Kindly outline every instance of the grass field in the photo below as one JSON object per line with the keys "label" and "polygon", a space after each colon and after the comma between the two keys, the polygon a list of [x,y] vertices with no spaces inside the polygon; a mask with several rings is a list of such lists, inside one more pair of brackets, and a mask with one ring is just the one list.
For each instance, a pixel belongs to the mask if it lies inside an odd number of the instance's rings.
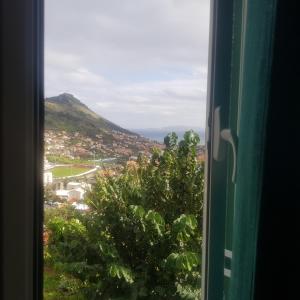
{"label": "grass field", "polygon": [[53,177],[60,177],[71,176],[79,174],[87,171],[90,170],[89,168],[73,166],[69,165],[71,166],[56,167],[50,170],[52,171]]}
{"label": "grass field", "polygon": [[80,295],[77,294],[79,293],[69,294],[67,292],[63,292],[64,290],[61,286],[60,278],[61,274],[56,273],[56,272],[48,267],[45,267],[44,272],[44,300],[83,300],[84,298]]}

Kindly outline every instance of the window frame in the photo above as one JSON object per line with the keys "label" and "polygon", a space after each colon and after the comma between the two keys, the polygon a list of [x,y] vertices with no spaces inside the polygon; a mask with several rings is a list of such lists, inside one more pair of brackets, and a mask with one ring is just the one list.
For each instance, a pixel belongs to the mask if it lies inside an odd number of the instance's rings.
{"label": "window frame", "polygon": [[[2,0],[1,5],[1,46],[0,50],[1,58],[1,133],[1,145],[0,149],[1,165],[1,276],[1,299],[5,300],[22,299],[42,299],[43,295],[43,204],[41,200],[43,196],[42,174],[43,158],[43,120],[44,115],[43,98],[43,70],[44,48],[43,25],[44,9],[42,0]],[[224,101],[224,97],[219,100],[214,92],[221,83],[213,80],[221,68],[224,73],[226,69],[218,60],[226,62],[222,56],[218,58],[216,51],[216,42],[220,36],[222,22],[229,16],[225,14],[224,0],[212,0],[211,16],[210,55],[210,62],[208,86],[209,90],[208,98],[210,105],[213,101]],[[210,272],[203,274],[204,282],[203,287],[204,299],[209,300],[206,296],[211,283],[210,278],[213,271],[210,266],[209,256],[212,250],[210,236],[210,218],[205,218],[204,226],[205,230],[204,240],[205,244],[203,268]],[[210,186],[206,189],[206,201],[210,201],[211,193],[210,188],[213,180],[217,180],[213,173],[216,169],[212,167],[214,163],[210,160],[212,148],[209,137],[212,130],[211,107],[208,105],[208,124],[207,143],[208,159],[206,163],[206,177]],[[247,266],[243,265],[239,272],[247,271],[241,276],[247,276],[244,286],[236,281],[237,293],[244,293],[248,298],[253,297],[253,285],[256,278],[255,268],[249,273]],[[265,6],[261,12],[273,17],[276,10],[276,0],[272,1],[273,6],[268,7],[268,1],[252,0],[250,7],[245,7],[243,12],[250,17],[261,4]],[[271,56],[268,56],[272,48],[272,36],[268,35],[267,48],[260,48],[259,56],[268,58],[267,68],[261,71],[260,76],[265,80],[270,76],[271,68]],[[242,263],[246,261],[251,268],[255,267],[257,226],[246,244],[254,241],[250,252],[239,258]],[[260,161],[260,167],[257,172],[262,173],[263,155],[263,149],[256,149],[253,156],[259,155]],[[258,105],[259,95],[267,99],[267,89],[256,91],[255,104]],[[244,153],[239,143],[239,161],[245,165],[243,158],[248,159],[244,147]],[[267,32],[275,19],[267,18],[266,23],[260,24]],[[252,141],[263,144],[264,135],[252,136]],[[264,132],[267,115],[265,114],[259,126]],[[212,207],[206,202],[206,216],[211,216]],[[244,181],[244,186],[240,188],[240,195],[248,188],[248,183]],[[245,124],[244,136],[247,132],[246,128],[256,120],[251,118],[250,123]],[[255,68],[259,65],[253,61],[252,77],[256,73]],[[256,193],[260,193],[261,180],[255,189]],[[263,292],[263,278],[260,278],[260,292]],[[258,210],[255,219],[253,225],[258,226]],[[244,213],[248,219],[251,215],[244,210],[240,216]],[[280,46],[278,46],[277,58],[280,57]],[[285,83],[288,88],[291,84],[286,79]],[[256,199],[260,200],[261,195],[255,194]],[[267,102],[263,109],[268,112]],[[249,29],[248,34],[256,34]],[[281,77],[277,69],[277,79]],[[269,135],[273,134],[269,125]],[[269,233],[265,229],[264,237]],[[230,26],[222,29],[231,30]],[[268,182],[271,186],[272,176]],[[228,92],[228,88],[220,86]],[[283,182],[287,188],[289,183]],[[238,231],[237,236],[244,233]],[[288,162],[293,163],[292,157]],[[242,172],[241,165],[238,172]],[[247,172],[254,172],[253,168]],[[235,247],[239,247],[237,240]],[[250,256],[249,262],[245,259]],[[289,154],[287,150],[283,153]],[[237,299],[248,299],[241,297]],[[296,79],[291,78],[290,82]],[[292,33],[288,35],[292,38]],[[250,183],[255,186],[255,182]],[[278,114],[277,110],[274,115]]]}
{"label": "window frame", "polygon": [[[262,187],[264,172],[264,163],[265,139],[269,98],[272,67],[273,37],[275,28],[276,8],[276,0],[262,1],[257,0],[247,1],[240,1],[236,0],[228,1],[212,0],[211,5],[210,52],[208,83],[207,110],[207,139],[206,184],[204,214],[204,239],[202,283],[202,299],[206,300],[215,299],[223,299],[223,290],[225,299],[253,299],[255,288],[254,284],[256,273],[256,256],[258,236],[260,208],[262,197]],[[214,117],[213,112],[217,106],[221,106],[221,128],[231,128],[238,135],[237,174],[235,185],[231,184],[232,164],[233,158],[228,148],[225,161],[217,162],[212,158],[213,148]],[[227,261],[224,257],[226,238],[229,234],[232,245],[231,271],[229,280],[223,274]],[[228,226],[228,214],[232,219]]]}
{"label": "window frame", "polygon": [[[221,105],[225,108],[222,112],[222,115],[228,115],[228,110],[230,98],[230,77],[225,74],[230,74],[232,25],[233,0],[225,1],[211,0],[210,15],[209,62],[208,60],[207,97],[206,146],[205,179],[205,187],[203,219],[203,245],[202,268],[202,299],[223,299],[223,259],[225,234],[223,227],[225,222],[226,198],[226,182],[223,178],[227,178],[227,159],[217,163],[212,159],[213,145],[212,146],[213,121],[213,114],[214,108]],[[228,125],[226,118],[223,118],[222,127],[227,127]],[[217,199],[220,201],[212,201],[212,199]],[[217,50],[222,48],[222,52]],[[211,188],[217,186],[218,188]]]}
{"label": "window frame", "polygon": [[1,96],[1,180],[1,295],[1,299],[6,300],[22,299],[29,300],[43,298],[43,204],[43,185],[42,181],[43,163],[43,126],[44,118],[43,95],[44,26],[43,22],[44,10],[42,0],[2,0],[1,5]]}

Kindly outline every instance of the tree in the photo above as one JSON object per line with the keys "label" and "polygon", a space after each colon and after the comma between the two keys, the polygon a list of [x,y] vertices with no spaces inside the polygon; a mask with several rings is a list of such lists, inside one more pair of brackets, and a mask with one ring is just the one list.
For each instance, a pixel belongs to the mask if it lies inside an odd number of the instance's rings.
{"label": "tree", "polygon": [[192,131],[185,133],[183,141],[178,142],[177,134],[171,133],[165,139],[165,150],[154,149],[150,159],[140,155],[137,162],[130,162],[119,176],[100,176],[88,196],[87,201],[91,209],[88,213],[66,220],[60,217],[55,217],[48,221],[47,227],[51,232],[48,242],[48,250],[56,267],[82,281],[80,287],[87,299],[198,299],[200,295],[200,265],[202,240],[203,164],[197,161],[196,147],[199,142],[199,136]]}

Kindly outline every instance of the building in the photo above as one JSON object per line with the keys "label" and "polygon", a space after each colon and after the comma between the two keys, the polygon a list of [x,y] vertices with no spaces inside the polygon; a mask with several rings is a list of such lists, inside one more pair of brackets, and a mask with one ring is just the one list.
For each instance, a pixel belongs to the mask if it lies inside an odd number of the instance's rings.
{"label": "building", "polygon": [[43,181],[45,186],[53,183],[53,176],[52,172],[48,171],[46,172],[44,172],[44,176],[43,180],[45,181]]}
{"label": "building", "polygon": [[91,184],[89,184],[82,182],[68,182],[67,185],[66,189],[60,188],[62,189],[56,190],[56,196],[60,197],[63,201],[64,200],[71,202],[78,202],[83,200],[86,192],[91,190]]}

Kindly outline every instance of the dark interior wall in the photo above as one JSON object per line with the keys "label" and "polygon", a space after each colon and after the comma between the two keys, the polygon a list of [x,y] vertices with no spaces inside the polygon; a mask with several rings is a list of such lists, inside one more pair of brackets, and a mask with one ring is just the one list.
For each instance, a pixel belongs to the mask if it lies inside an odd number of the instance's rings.
{"label": "dark interior wall", "polygon": [[276,27],[274,41],[274,52],[271,83],[270,103],[268,115],[265,166],[258,249],[257,264],[256,293],[255,299],[280,299],[284,300],[293,299],[300,299],[299,291],[300,277],[300,249],[299,245],[300,235],[300,197],[299,142],[300,138],[299,127],[300,117],[299,113],[300,89],[299,57],[300,53],[299,40],[300,36],[299,27],[299,16],[295,1],[278,0]]}
{"label": "dark interior wall", "polygon": [[1,281],[0,300],[23,300],[42,299],[42,197],[42,189],[43,103],[43,0],[0,0],[0,7],[0,161],[0,222],[1,260],[0,265]]}

